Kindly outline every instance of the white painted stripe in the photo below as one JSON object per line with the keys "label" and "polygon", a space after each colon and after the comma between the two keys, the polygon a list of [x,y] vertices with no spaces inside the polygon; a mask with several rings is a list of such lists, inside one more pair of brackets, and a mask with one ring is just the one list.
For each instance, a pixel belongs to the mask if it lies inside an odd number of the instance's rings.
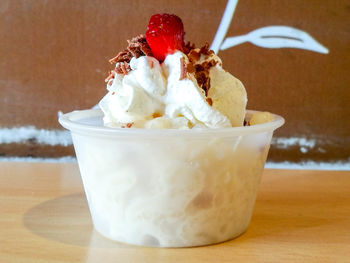
{"label": "white painted stripe", "polygon": [[[23,126],[25,127],[11,128],[0,128],[0,144],[19,143],[24,143],[30,140],[32,140],[39,144],[46,145],[54,146],[59,145],[64,146],[68,146],[72,145],[72,141],[71,136],[69,131],[63,130],[55,130],[37,129],[33,126]],[[312,149],[323,153],[327,152],[320,145],[323,141],[318,142],[316,139],[309,139],[302,137],[274,137],[271,143],[274,148],[281,149],[286,149],[295,146],[299,147],[300,151],[305,154]]]}
{"label": "white painted stripe", "polygon": [[53,146],[60,145],[65,146],[72,145],[72,141],[71,136],[69,131],[61,130],[54,130],[38,129],[33,126],[23,126],[25,127],[5,128],[0,128],[0,144],[19,143],[23,143],[29,140],[34,140],[36,143]]}
{"label": "white painted stripe", "polygon": [[[33,126],[23,126],[25,127],[5,128],[0,128],[0,144],[3,143],[7,144],[12,143],[23,143],[29,140],[34,140],[40,144],[44,144],[52,146],[58,145],[67,146],[72,144],[71,136],[69,131],[63,130],[54,130],[38,129]],[[271,144],[278,149],[286,149],[292,146],[296,146],[303,147],[309,149],[314,148],[317,144],[317,139],[307,139],[303,137],[274,137]]]}
{"label": "white painted stripe", "polygon": [[33,162],[56,163],[68,163],[75,162],[77,161],[75,157],[69,156],[63,156],[65,157],[52,158],[48,158],[30,157],[0,157],[0,162]]}
{"label": "white painted stripe", "polygon": [[272,144],[277,148],[281,149],[285,149],[291,146],[297,146],[310,148],[314,148],[316,144],[316,140],[314,139],[307,139],[303,137],[276,137],[272,139]]}
{"label": "white painted stripe", "polygon": [[304,137],[273,137],[271,144],[272,145],[277,149],[286,149],[290,147],[296,146],[299,147],[300,152],[305,154],[306,153],[310,150],[317,151],[317,152],[326,153],[326,151],[323,147],[324,143],[324,140],[316,139],[308,139]]}
{"label": "white painted stripe", "polygon": [[214,51],[217,55],[218,53],[221,45],[225,37],[231,23],[238,1],[239,0],[228,0],[226,7],[219,26],[213,41],[210,47],[210,49]]}
{"label": "white painted stripe", "polygon": [[[350,171],[350,162],[334,162],[330,163],[324,162],[314,162],[310,161],[301,163],[283,162],[270,162],[268,161],[265,166],[265,168],[274,169],[293,169],[316,170],[331,170]],[[25,157],[0,157],[0,162],[33,162],[56,163],[71,163],[77,161],[75,157],[69,156],[63,156],[65,157],[53,158],[47,158]]]}
{"label": "white painted stripe", "polygon": [[289,162],[285,161],[287,162],[267,162],[265,166],[265,168],[276,169],[293,169],[314,170],[332,170],[349,171],[350,169],[350,161],[348,162],[315,162],[311,161],[299,163],[293,163]]}
{"label": "white painted stripe", "polygon": [[285,26],[273,25],[264,27],[254,30],[247,34],[238,36],[230,37],[226,38],[219,49],[224,50],[236,46],[245,42],[249,42],[257,46],[265,48],[297,48],[317,52],[324,54],[328,54],[329,50],[317,41],[310,35],[308,33],[293,27]]}

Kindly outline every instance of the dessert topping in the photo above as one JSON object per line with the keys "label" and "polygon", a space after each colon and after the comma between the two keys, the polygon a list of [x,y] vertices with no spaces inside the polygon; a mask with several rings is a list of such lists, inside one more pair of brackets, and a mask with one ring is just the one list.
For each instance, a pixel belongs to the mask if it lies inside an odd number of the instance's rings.
{"label": "dessert topping", "polygon": [[150,18],[146,33],[146,38],[147,42],[151,49],[154,57],[158,59],[161,63],[165,59],[166,55],[174,53],[176,50],[183,51],[184,47],[184,37],[185,33],[182,21],[178,16],[170,14],[155,14]]}
{"label": "dessert topping", "polygon": [[209,97],[207,97],[206,100],[209,105],[212,106],[213,102],[211,98]]}
{"label": "dessert topping", "polygon": [[130,40],[127,40],[128,44],[128,46],[125,50],[118,53],[118,55],[108,61],[112,64],[116,62],[116,66],[115,70],[110,71],[108,76],[105,81],[108,82],[109,80],[114,78],[114,74],[121,74],[126,75],[131,69],[129,63],[132,57],[136,57],[137,58],[141,56],[152,56],[152,53],[150,48],[144,36],[145,35],[140,35],[136,37],[135,37]]}
{"label": "dessert topping", "polygon": [[187,72],[186,65],[184,59],[184,57],[181,57],[180,60],[181,71],[179,80],[181,80],[185,78],[186,78]]}
{"label": "dessert topping", "polygon": [[210,68],[215,66],[218,62],[213,59],[209,60],[205,60],[201,63],[199,63],[202,55],[204,55],[206,59],[215,53],[209,49],[209,44],[207,43],[199,49],[195,49],[194,45],[187,43],[185,47],[185,52],[186,50],[189,61],[186,66],[186,71],[190,73],[194,73],[198,85],[205,91],[205,94],[207,97],[210,86],[210,81],[209,72]]}
{"label": "dessert topping", "polygon": [[123,62],[121,62],[117,63],[115,70],[116,73],[119,74],[127,75],[128,73],[131,69],[129,64],[125,61]]}

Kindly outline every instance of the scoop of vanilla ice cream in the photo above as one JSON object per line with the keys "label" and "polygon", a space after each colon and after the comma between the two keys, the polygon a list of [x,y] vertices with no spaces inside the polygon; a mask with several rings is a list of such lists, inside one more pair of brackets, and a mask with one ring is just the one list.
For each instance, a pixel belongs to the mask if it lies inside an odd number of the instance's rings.
{"label": "scoop of vanilla ice cream", "polygon": [[[130,62],[131,71],[127,75],[115,74],[111,85],[107,84],[108,94],[98,103],[104,114],[104,122],[106,126],[119,127],[129,127],[159,129],[218,128],[237,126],[242,126],[244,120],[247,97],[243,84],[229,73],[224,71],[221,66],[221,59],[214,54],[207,56],[202,55],[198,63],[208,60],[216,60],[217,64],[209,69],[210,82],[211,86],[206,97],[205,91],[199,86],[193,73],[187,73],[185,78],[181,77],[183,63],[189,63],[189,58],[183,53],[179,51],[168,55],[161,66],[155,58],[147,56],[142,56],[138,58],[133,57]],[[213,103],[207,102],[209,97]]]}
{"label": "scoop of vanilla ice cream", "polygon": [[[210,81],[210,88],[208,92],[208,96],[212,101],[212,107],[228,118],[230,122],[233,127],[242,126],[246,113],[247,95],[245,88],[241,81],[228,72],[225,71],[222,67],[222,62],[220,58],[214,53],[206,56],[202,54],[197,64],[200,64],[206,61],[208,62],[213,60],[217,63],[215,67],[211,67],[209,71]],[[200,49],[195,49],[196,52],[200,52]]]}
{"label": "scoop of vanilla ice cream", "polygon": [[272,114],[268,112],[255,112],[251,117],[249,121],[250,126],[251,125],[255,125],[269,122],[274,120],[274,118]]}
{"label": "scoop of vanilla ice cream", "polygon": [[246,113],[247,95],[246,91],[243,85],[240,80],[239,80],[229,73],[224,71],[221,67],[215,67],[210,70],[211,87],[208,92],[208,96],[212,99],[212,107],[227,117],[233,127],[242,126]]}

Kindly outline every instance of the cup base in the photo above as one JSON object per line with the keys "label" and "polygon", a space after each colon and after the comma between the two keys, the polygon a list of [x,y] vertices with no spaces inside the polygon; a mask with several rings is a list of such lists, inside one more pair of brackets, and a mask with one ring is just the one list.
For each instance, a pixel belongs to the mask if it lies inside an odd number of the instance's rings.
{"label": "cup base", "polygon": [[214,242],[202,243],[198,244],[184,245],[177,245],[163,246],[159,244],[145,243],[144,244],[131,242],[122,241],[118,239],[114,239],[108,236],[110,235],[106,234],[105,234],[97,229],[95,225],[94,226],[95,231],[100,235],[110,241],[126,245],[141,247],[165,248],[191,248],[208,246],[217,245],[222,243],[229,242],[238,238],[244,234],[248,229],[249,227],[249,223],[244,229],[239,231],[233,236],[229,238],[226,238],[222,240]]}

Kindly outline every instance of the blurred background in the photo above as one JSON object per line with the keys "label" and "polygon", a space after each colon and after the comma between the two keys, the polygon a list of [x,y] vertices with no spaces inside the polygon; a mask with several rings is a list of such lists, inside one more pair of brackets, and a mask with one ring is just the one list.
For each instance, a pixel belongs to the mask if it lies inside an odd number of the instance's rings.
{"label": "blurred background", "polygon": [[[155,13],[174,13],[181,17],[185,25],[186,39],[200,46],[207,42],[212,43],[217,32],[225,10],[233,15],[232,22],[226,23],[227,31],[222,40],[243,36],[244,41],[219,52],[224,68],[243,82],[248,92],[248,109],[265,110],[281,115],[286,119],[286,124],[276,132],[268,159],[269,164],[304,164],[335,165],[339,168],[350,167],[350,123],[348,119],[350,112],[350,1],[316,0],[270,0],[262,1],[256,0],[230,1],[192,0],[190,4],[184,0],[151,1],[91,0],[0,0],[0,155],[2,159],[22,158],[66,158],[74,155],[69,133],[61,128],[57,121],[58,111],[66,112],[94,107],[106,92],[104,80],[112,66],[107,61],[127,46],[126,40],[145,32],[149,17]],[[285,26],[283,30],[273,30],[272,26]],[[255,37],[247,34],[256,31]]]}

